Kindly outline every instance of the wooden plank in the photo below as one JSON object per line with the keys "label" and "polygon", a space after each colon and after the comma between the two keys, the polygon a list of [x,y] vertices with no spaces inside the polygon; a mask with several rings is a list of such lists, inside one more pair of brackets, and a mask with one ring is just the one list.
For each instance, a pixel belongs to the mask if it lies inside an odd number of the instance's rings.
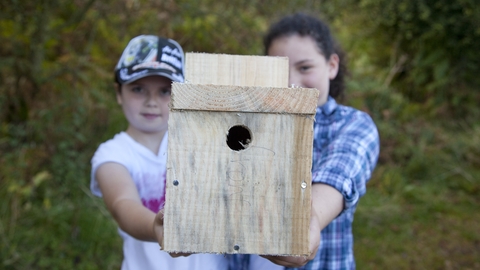
{"label": "wooden plank", "polygon": [[[284,58],[199,54],[187,53],[186,78],[189,82],[185,84],[174,84],[172,88],[172,101],[170,105],[167,171],[167,183],[164,225],[165,236],[163,249],[170,252],[215,253],[238,253],[304,256],[308,254],[308,241],[311,205],[311,172],[313,137],[313,119],[317,98],[312,98],[313,90],[300,88],[286,89],[288,80],[288,60]],[[249,138],[238,138],[246,135],[237,129],[245,131]],[[229,144],[233,136],[237,144]]]}
{"label": "wooden plank", "polygon": [[[311,204],[311,174],[313,130],[312,119],[301,115],[285,114],[275,114],[192,111],[172,111],[168,125],[176,127],[169,130],[169,138],[166,201],[164,223],[165,229],[164,250],[171,252],[246,253],[259,254],[292,255],[307,255]],[[227,134],[232,126],[246,126],[251,134],[251,141],[245,144],[246,149],[238,151],[232,150],[227,144]]]}
{"label": "wooden plank", "polygon": [[185,76],[188,83],[199,84],[231,85],[240,86],[280,87],[288,87],[288,57],[282,57],[255,56],[237,55],[217,54],[197,53],[186,53],[186,57]]}
{"label": "wooden plank", "polygon": [[252,86],[248,87],[208,85],[173,83],[172,97],[170,107],[173,110],[195,110],[218,111],[241,112],[283,113],[302,114],[314,114],[319,94],[318,90],[314,89],[280,88]]}

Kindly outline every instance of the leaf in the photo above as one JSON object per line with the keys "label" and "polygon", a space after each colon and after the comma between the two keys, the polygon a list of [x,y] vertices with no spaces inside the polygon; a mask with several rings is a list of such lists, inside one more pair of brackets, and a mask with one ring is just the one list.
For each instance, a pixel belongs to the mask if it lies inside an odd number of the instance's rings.
{"label": "leaf", "polygon": [[33,177],[32,182],[34,187],[38,187],[42,182],[51,178],[51,174],[47,171],[43,171],[38,173]]}

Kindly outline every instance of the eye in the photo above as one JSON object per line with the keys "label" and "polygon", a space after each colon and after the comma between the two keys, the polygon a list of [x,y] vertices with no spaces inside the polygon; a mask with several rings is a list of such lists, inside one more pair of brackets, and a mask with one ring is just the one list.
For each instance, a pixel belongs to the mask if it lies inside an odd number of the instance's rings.
{"label": "eye", "polygon": [[159,90],[159,92],[160,96],[164,97],[168,97],[171,96],[171,89],[170,87],[166,87]]}
{"label": "eye", "polygon": [[132,92],[135,93],[143,93],[144,91],[144,90],[141,86],[135,85],[137,86],[133,86],[131,89]]}
{"label": "eye", "polygon": [[298,68],[301,73],[307,72],[310,68],[311,69],[312,66],[308,65],[303,65]]}

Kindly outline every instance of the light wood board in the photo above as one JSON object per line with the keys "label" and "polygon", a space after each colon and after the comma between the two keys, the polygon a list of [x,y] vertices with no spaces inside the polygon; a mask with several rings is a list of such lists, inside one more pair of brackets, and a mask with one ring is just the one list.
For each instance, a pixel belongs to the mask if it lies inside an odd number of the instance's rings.
{"label": "light wood board", "polygon": [[[164,224],[164,250],[171,252],[212,253],[236,253],[308,256],[308,241],[311,205],[311,177],[313,134],[313,119],[319,91],[313,89],[287,88],[288,72],[288,62],[281,58],[200,54],[187,53],[186,79],[191,83],[173,84],[169,126],[166,197]],[[241,127],[246,129],[251,137],[245,144],[243,150],[233,149],[227,144],[227,138],[234,133],[231,127]]]}
{"label": "light wood board", "polygon": [[188,83],[199,84],[207,84],[245,86],[274,87],[288,87],[288,58],[283,57],[254,56],[200,53],[186,53],[186,57],[185,76]]}
{"label": "light wood board", "polygon": [[319,92],[315,89],[280,88],[251,86],[247,87],[242,87],[215,85],[210,85],[174,83],[173,86],[175,92],[171,99],[170,106],[171,110],[195,110],[218,111],[241,112],[280,113],[301,114],[314,114]]}
{"label": "light wood board", "polygon": [[[312,119],[298,115],[219,112],[214,113],[203,111],[176,111],[170,119],[169,124],[176,127],[169,130],[169,148],[168,155],[167,188],[164,224],[165,228],[164,250],[175,252],[240,253],[287,255],[306,255],[308,251],[308,230],[310,222],[312,147]],[[252,133],[252,141],[244,151],[233,151],[226,145],[226,136],[229,128],[236,125],[247,126]],[[178,185],[174,186],[174,181],[178,181]],[[235,250],[237,244],[239,249]]]}

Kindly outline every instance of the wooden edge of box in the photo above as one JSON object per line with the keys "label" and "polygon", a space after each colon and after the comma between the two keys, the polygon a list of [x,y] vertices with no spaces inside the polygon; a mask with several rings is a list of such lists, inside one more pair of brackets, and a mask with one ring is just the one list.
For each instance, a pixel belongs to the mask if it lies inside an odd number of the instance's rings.
{"label": "wooden edge of box", "polygon": [[174,82],[172,85],[172,96],[170,106],[170,110],[190,110],[213,111],[236,112],[288,113],[289,114],[315,114],[319,92],[316,88],[286,88],[268,87],[246,86],[214,85],[210,85],[183,83]]}
{"label": "wooden edge of box", "polygon": [[198,84],[230,85],[245,86],[280,87],[287,87],[289,70],[287,57],[262,56],[246,55],[212,54],[208,53],[198,53],[188,52],[186,56],[185,77],[187,82]]}

